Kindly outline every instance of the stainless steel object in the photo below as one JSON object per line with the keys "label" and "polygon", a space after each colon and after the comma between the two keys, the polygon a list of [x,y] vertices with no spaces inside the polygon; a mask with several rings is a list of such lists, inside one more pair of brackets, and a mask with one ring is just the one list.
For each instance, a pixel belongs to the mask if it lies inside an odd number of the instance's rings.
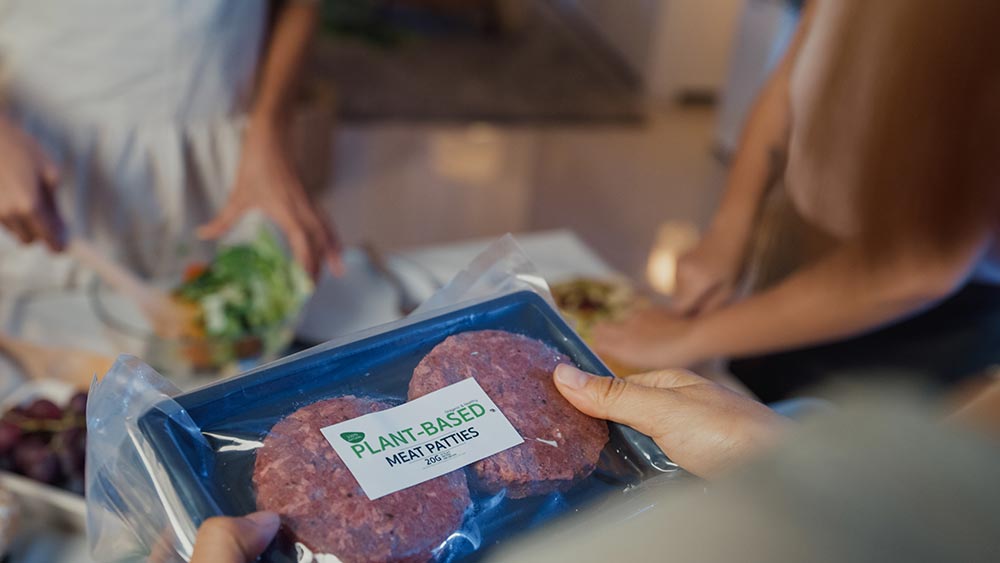
{"label": "stainless steel object", "polygon": [[402,279],[388,264],[382,252],[370,242],[363,242],[361,247],[366,256],[371,267],[393,287],[398,297],[398,311],[402,316],[406,316],[413,312],[421,303]]}

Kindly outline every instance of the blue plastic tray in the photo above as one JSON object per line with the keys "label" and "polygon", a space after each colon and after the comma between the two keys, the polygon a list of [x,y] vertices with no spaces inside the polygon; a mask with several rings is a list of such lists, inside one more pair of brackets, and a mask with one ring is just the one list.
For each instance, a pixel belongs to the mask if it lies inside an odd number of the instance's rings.
{"label": "blue plastic tray", "polygon": [[[396,404],[404,403],[413,369],[430,350],[450,335],[472,330],[501,329],[538,339],[567,355],[583,370],[609,376],[610,372],[557,313],[538,294],[523,291],[476,304],[328,350],[303,352],[284,361],[174,398],[200,429],[204,440],[195,437],[159,409],[148,412],[138,424],[171,474],[180,501],[195,522],[216,514],[240,515],[255,511],[255,497],[251,480],[255,459],[255,444],[262,440],[277,421],[301,407],[318,400],[345,395],[368,396]],[[466,541],[454,542],[436,559],[442,561],[474,560],[508,537],[519,534],[610,493],[623,491],[627,486],[673,466],[650,439],[626,427],[611,424],[611,437],[596,471],[566,493],[515,500],[473,496],[473,514],[481,535],[478,547]],[[265,556],[268,561],[295,562],[294,548],[279,542]]]}

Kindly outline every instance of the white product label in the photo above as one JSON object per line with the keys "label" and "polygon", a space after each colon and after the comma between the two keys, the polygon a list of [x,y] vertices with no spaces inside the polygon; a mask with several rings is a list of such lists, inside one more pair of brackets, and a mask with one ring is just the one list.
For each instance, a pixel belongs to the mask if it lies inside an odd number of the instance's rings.
{"label": "white product label", "polygon": [[448,473],[522,443],[523,439],[476,381],[469,378],[399,406],[322,428],[322,433],[358,481],[369,499],[373,500]]}

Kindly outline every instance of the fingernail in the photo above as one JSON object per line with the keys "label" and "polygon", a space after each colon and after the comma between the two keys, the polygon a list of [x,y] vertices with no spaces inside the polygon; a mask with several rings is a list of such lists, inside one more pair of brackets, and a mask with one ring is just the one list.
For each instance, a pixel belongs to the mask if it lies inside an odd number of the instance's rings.
{"label": "fingernail", "polygon": [[262,511],[249,514],[245,517],[256,525],[261,528],[273,528],[279,525],[280,518],[278,514],[268,511]]}
{"label": "fingernail", "polygon": [[557,382],[567,387],[574,389],[580,389],[585,386],[590,376],[582,371],[573,366],[566,364],[560,364],[555,371],[555,378]]}

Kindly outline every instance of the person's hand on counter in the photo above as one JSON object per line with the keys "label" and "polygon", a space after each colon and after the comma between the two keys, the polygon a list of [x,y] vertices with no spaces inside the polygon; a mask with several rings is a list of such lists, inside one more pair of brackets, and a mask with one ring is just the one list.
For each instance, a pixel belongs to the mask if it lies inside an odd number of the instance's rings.
{"label": "person's hand on counter", "polygon": [[335,275],[342,271],[341,245],[333,227],[308,195],[297,174],[291,157],[276,126],[252,122],[248,128],[238,169],[236,182],[226,205],[214,219],[199,229],[199,237],[210,239],[219,238],[232,228],[249,210],[258,209],[266,214],[283,231],[296,258],[306,271],[316,278],[324,261]]}
{"label": "person's hand on counter", "polygon": [[196,539],[194,553],[189,563],[248,563],[255,560],[264,550],[275,536],[280,526],[280,517],[274,512],[256,512],[243,517],[216,517],[206,520],[199,529]]}
{"label": "person's hand on counter", "polygon": [[712,230],[695,246],[679,257],[677,265],[676,286],[670,307],[679,314],[690,316],[717,309],[731,299],[737,287],[743,264],[746,244],[745,237],[738,232],[734,233]]}
{"label": "person's hand on counter", "polygon": [[598,323],[593,330],[593,347],[598,353],[624,365],[641,370],[681,367],[687,367],[706,358],[699,351],[693,330],[695,321],[660,307],[651,306],[635,310],[623,319]]}
{"label": "person's hand on counter", "polygon": [[568,365],[560,365],[555,369],[554,380],[557,388],[564,397],[579,410],[591,416],[625,424],[651,437],[672,460],[691,473],[704,477],[712,477],[759,453],[778,442],[787,429],[790,421],[758,402],[685,370],[663,370],[631,376],[625,379],[595,376]]}
{"label": "person's hand on counter", "polygon": [[65,244],[65,227],[56,207],[54,194],[59,182],[59,169],[35,140],[0,113],[0,223],[23,243],[27,244],[37,241],[43,241],[53,250],[62,250]]}

